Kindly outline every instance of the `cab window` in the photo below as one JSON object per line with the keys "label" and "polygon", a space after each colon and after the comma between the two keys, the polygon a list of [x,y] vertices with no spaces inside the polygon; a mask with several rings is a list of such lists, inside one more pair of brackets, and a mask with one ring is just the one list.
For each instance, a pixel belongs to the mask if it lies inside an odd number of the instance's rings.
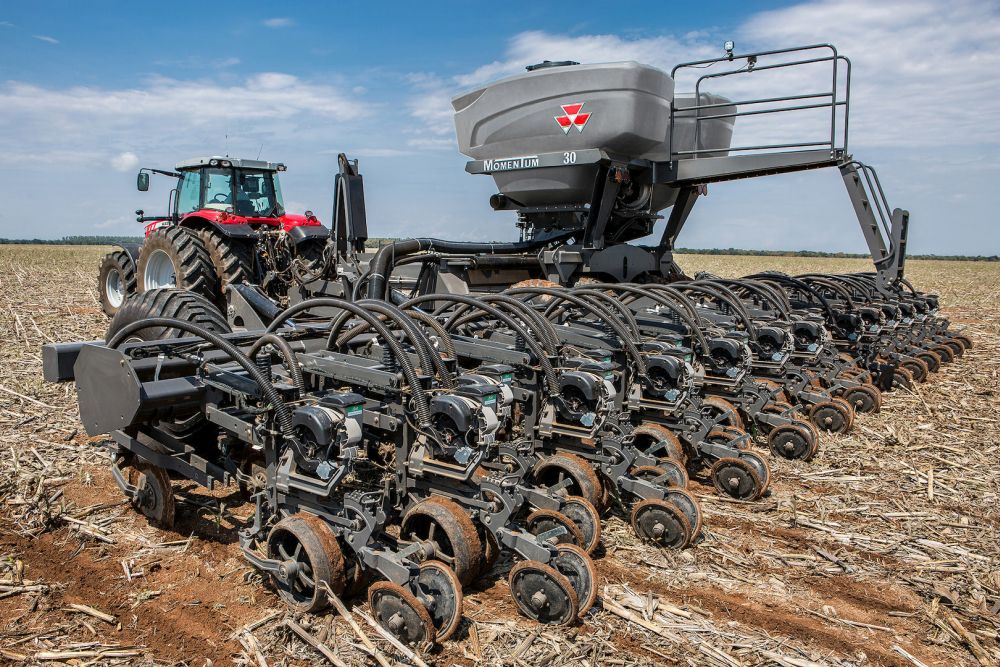
{"label": "cab window", "polygon": [[206,180],[205,187],[205,208],[220,210],[224,210],[233,206],[232,195],[233,191],[232,184],[233,172],[229,169],[205,169]]}
{"label": "cab window", "polygon": [[237,215],[252,217],[268,217],[273,216],[280,205],[280,201],[274,190],[274,185],[270,173],[264,171],[242,170],[238,172],[236,194],[236,202],[235,211]]}
{"label": "cab window", "polygon": [[189,171],[183,173],[180,183],[177,202],[178,213],[183,215],[200,209],[201,172],[197,171]]}

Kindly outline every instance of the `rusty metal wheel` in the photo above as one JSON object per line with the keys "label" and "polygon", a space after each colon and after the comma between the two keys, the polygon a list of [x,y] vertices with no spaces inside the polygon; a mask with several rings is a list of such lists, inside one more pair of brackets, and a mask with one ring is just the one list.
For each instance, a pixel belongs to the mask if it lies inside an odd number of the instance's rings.
{"label": "rusty metal wheel", "polygon": [[668,458],[676,461],[683,465],[687,463],[687,455],[679,438],[665,426],[654,422],[645,421],[633,430],[634,445],[639,451],[660,458]]}
{"label": "rusty metal wheel", "polygon": [[583,539],[582,547],[588,553],[592,554],[600,544],[602,529],[599,513],[592,503],[581,497],[573,496],[566,499],[561,509],[561,513],[568,517],[579,529]]}
{"label": "rusty metal wheel", "polygon": [[952,358],[955,359],[964,355],[966,349],[960,340],[953,338],[949,338],[942,343],[949,348],[952,353]]}
{"label": "rusty metal wheel", "polygon": [[918,359],[924,362],[930,372],[935,373],[940,370],[941,362],[941,358],[934,352],[930,350],[919,350],[913,355]]}
{"label": "rusty metal wheel", "polygon": [[973,349],[974,345],[971,338],[963,334],[952,334],[951,337],[952,339],[957,341],[963,346],[966,351]]}
{"label": "rusty metal wheel", "polygon": [[452,500],[435,496],[424,499],[411,507],[404,515],[400,529],[400,542],[405,545],[419,542],[428,545],[433,549],[431,558],[439,560],[450,566],[463,584],[468,584],[476,577],[480,570],[483,547],[474,523],[467,512]]}
{"label": "rusty metal wheel", "polygon": [[813,432],[806,425],[799,423],[782,424],[772,430],[768,437],[768,446],[773,453],[787,459],[808,461],[815,455],[818,441]]}
{"label": "rusty metal wheel", "polygon": [[942,363],[951,363],[955,360],[955,355],[951,347],[945,344],[940,344],[932,347],[931,351],[935,353],[941,359]]}
{"label": "rusty metal wheel", "polygon": [[711,468],[710,475],[713,484],[718,492],[736,499],[750,501],[759,499],[764,493],[766,489],[756,467],[741,458],[725,457],[716,461]]}
{"label": "rusty metal wheel", "polygon": [[634,506],[630,515],[630,524],[638,537],[642,540],[664,548],[673,549],[680,549],[690,544],[692,537],[692,527],[683,513],[677,506],[668,501],[657,499],[645,499]]}
{"label": "rusty metal wheel", "polygon": [[570,517],[558,511],[546,509],[538,509],[531,513],[525,521],[525,529],[532,534],[538,536],[563,527],[565,532],[547,540],[554,544],[576,544],[582,547],[586,545],[586,539],[582,531]]}
{"label": "rusty metal wheel", "polygon": [[866,384],[846,388],[840,396],[854,408],[855,412],[866,413],[875,413],[879,411],[882,403],[881,392],[874,386]]}
{"label": "rusty metal wheel", "polygon": [[322,581],[338,596],[343,593],[345,586],[345,571],[343,554],[335,535],[326,522],[317,516],[300,512],[282,519],[271,530],[267,539],[267,552],[269,558],[282,561],[278,573],[271,578],[279,595],[287,605],[296,611],[310,613],[324,608],[329,604]]}
{"label": "rusty metal wheel", "polygon": [[430,614],[413,593],[398,584],[388,581],[378,581],[370,587],[368,593],[368,602],[375,620],[384,628],[403,643],[412,646],[433,643],[436,637],[436,630]]}
{"label": "rusty metal wheel", "polygon": [[508,580],[512,596],[519,611],[525,616],[543,624],[562,626],[570,625],[579,618],[579,602],[574,587],[568,578],[553,567],[538,561],[526,560],[518,563],[511,569]]}
{"label": "rusty metal wheel", "polygon": [[169,476],[164,469],[147,462],[142,461],[127,469],[127,479],[129,483],[137,488],[137,493],[131,500],[132,505],[152,523],[163,528],[172,528],[175,516],[175,503]]}
{"label": "rusty metal wheel", "polygon": [[420,564],[420,570],[415,583],[416,596],[426,609],[434,625],[437,641],[443,641],[451,637],[459,627],[462,617],[463,598],[461,584],[453,570],[439,560],[428,560]]}
{"label": "rusty metal wheel", "polygon": [[531,471],[531,481],[547,488],[557,487],[558,491],[569,495],[582,496],[597,507],[601,499],[601,483],[592,464],[585,459],[577,455],[563,452],[559,452],[548,456],[543,456]]}
{"label": "rusty metal wheel", "polygon": [[921,359],[914,357],[905,357],[900,362],[900,367],[905,369],[910,373],[912,381],[918,382],[922,382],[926,381],[930,372],[927,363]]}
{"label": "rusty metal wheel", "polygon": [[903,366],[893,369],[892,385],[891,385],[894,390],[900,388],[908,390],[912,389],[914,381],[914,378],[909,369]]}
{"label": "rusty metal wheel", "polygon": [[845,433],[849,430],[853,420],[853,411],[845,401],[828,400],[819,402],[812,406],[809,413],[810,421],[819,428],[826,431],[840,434]]}
{"label": "rusty metal wheel", "polygon": [[766,378],[754,378],[755,383],[768,389],[772,394],[774,400],[784,402],[789,402],[790,398],[787,392],[779,382]]}
{"label": "rusty metal wheel", "polygon": [[716,396],[707,396],[702,400],[703,413],[707,407],[707,412],[714,418],[724,417],[724,418],[718,423],[742,429],[746,429],[744,423],[735,405],[726,399]]}
{"label": "rusty metal wheel", "polygon": [[596,600],[598,592],[596,571],[592,560],[588,554],[578,546],[569,544],[561,544],[556,547],[557,555],[551,562],[552,567],[569,580],[576,594],[578,602],[578,616],[585,614],[593,605]]}

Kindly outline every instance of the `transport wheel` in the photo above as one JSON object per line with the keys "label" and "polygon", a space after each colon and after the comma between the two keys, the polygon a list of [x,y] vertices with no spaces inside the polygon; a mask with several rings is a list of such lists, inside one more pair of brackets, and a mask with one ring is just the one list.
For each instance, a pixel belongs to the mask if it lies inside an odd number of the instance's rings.
{"label": "transport wheel", "polygon": [[118,310],[127,299],[136,292],[137,284],[134,265],[127,253],[123,251],[116,251],[105,255],[100,266],[98,281],[98,294],[102,309],[107,316],[113,317]]}
{"label": "transport wheel", "polygon": [[840,434],[845,433],[850,429],[851,421],[849,412],[850,408],[844,404],[832,400],[817,402],[809,411],[810,421],[819,428],[826,431]]}
{"label": "transport wheel", "polygon": [[927,380],[929,373],[929,368],[927,364],[924,360],[914,357],[910,357],[902,359],[899,366],[906,369],[910,373],[912,381],[923,383]]}
{"label": "transport wheel", "polygon": [[773,453],[787,459],[808,461],[814,456],[816,439],[808,428],[796,423],[778,425],[768,436],[768,446]]}
{"label": "transport wheel", "polygon": [[925,363],[929,372],[934,373],[938,372],[940,370],[941,362],[941,358],[934,352],[930,350],[920,350],[913,355]]}
{"label": "transport wheel", "polygon": [[574,587],[568,578],[553,567],[534,560],[526,560],[518,563],[511,569],[508,580],[511,593],[520,613],[540,623],[561,626],[570,625],[577,620],[579,613],[579,602]]}
{"label": "transport wheel", "polygon": [[951,350],[953,359],[964,356],[965,348],[963,344],[958,340],[954,338],[945,340],[943,344]]}
{"label": "transport wheel", "polygon": [[[191,323],[215,333],[230,333],[231,329],[226,319],[211,301],[197,294],[179,289],[159,289],[145,292],[126,301],[111,320],[106,333],[105,340],[110,341],[118,331],[131,324],[152,318],[166,317]],[[128,341],[149,341],[186,335],[178,329],[169,327],[151,327],[141,329],[130,335]]]}
{"label": "transport wheel", "polygon": [[598,595],[596,571],[592,560],[588,554],[578,546],[569,544],[561,544],[556,547],[557,555],[551,562],[552,567],[569,580],[576,594],[578,602],[578,616],[583,616],[593,605]]}
{"label": "transport wheel", "polygon": [[580,546],[585,546],[587,540],[581,530],[571,518],[559,511],[544,509],[538,509],[531,513],[525,521],[525,527],[527,531],[536,536],[560,528],[564,528],[565,532],[548,540],[555,544],[576,544]]}
{"label": "transport wheel", "polygon": [[580,546],[588,553],[592,554],[600,544],[602,528],[599,513],[592,503],[581,497],[572,496],[566,499],[560,512],[569,518],[574,523],[581,533],[583,540]]}
{"label": "transport wheel", "polygon": [[175,515],[175,502],[168,473],[162,468],[146,462],[138,462],[135,466],[128,469],[127,479],[129,483],[137,488],[137,492],[131,501],[133,506],[152,523],[161,527],[169,529],[173,526]]}
{"label": "transport wheel", "polygon": [[431,497],[414,504],[404,515],[400,530],[400,542],[405,545],[419,542],[432,547],[433,553],[431,557],[441,561],[453,569],[456,575],[463,584],[468,584],[476,577],[480,569],[483,549],[476,527],[469,515],[455,502],[447,498]]}
{"label": "transport wheel", "polygon": [[209,253],[203,241],[196,231],[176,226],[170,226],[155,231],[146,238],[141,248],[137,263],[138,289],[140,293],[159,288],[176,288],[189,290],[211,299],[218,298],[218,279]]}
{"label": "transport wheel", "polygon": [[725,418],[718,423],[738,428],[744,429],[745,425],[735,405],[731,402],[723,398],[716,396],[708,396],[702,400],[703,410],[706,406],[710,415],[715,419],[725,414]]}
{"label": "transport wheel", "polygon": [[373,615],[378,623],[403,643],[411,646],[434,642],[436,637],[435,626],[429,612],[411,592],[398,584],[388,581],[380,581],[373,584],[368,591],[368,601]]}
{"label": "transport wheel", "polygon": [[437,641],[443,641],[451,637],[458,628],[462,618],[463,596],[460,582],[453,570],[441,561],[429,560],[421,563],[415,587],[417,591],[416,596],[427,610],[434,626]]}
{"label": "transport wheel", "polygon": [[638,477],[638,471],[642,470],[649,474],[644,475],[644,479],[649,479],[662,478],[661,483],[666,486],[681,488],[686,488],[689,480],[686,469],[677,461],[670,459],[662,459],[655,465],[637,466],[628,472]]}
{"label": "transport wheel", "polygon": [[710,476],[714,485],[718,492],[736,499],[750,501],[759,499],[767,489],[755,466],[740,458],[730,457],[725,457],[716,461],[711,468]]}
{"label": "transport wheel", "polygon": [[568,478],[569,486],[561,487],[567,495],[581,496],[593,504],[597,506],[601,498],[601,483],[593,467],[588,461],[577,455],[560,452],[541,459],[534,467],[531,472],[531,480],[536,484],[549,488],[560,485]]}
{"label": "transport wheel", "polygon": [[912,390],[914,379],[910,371],[906,367],[900,366],[893,370],[892,387],[894,389],[900,388],[908,390]]}
{"label": "transport wheel", "polygon": [[225,294],[226,287],[232,284],[237,285],[246,282],[254,282],[254,242],[244,239],[235,239],[227,237],[215,229],[202,229],[197,233],[209,255],[215,274],[218,279],[217,293],[213,297],[217,303],[224,307],[226,303]]}
{"label": "transport wheel", "polygon": [[279,576],[271,577],[275,587],[287,605],[296,611],[310,613],[324,608],[330,603],[321,582],[325,582],[333,592],[339,596],[343,593],[345,587],[343,554],[332,530],[321,518],[311,514],[297,513],[281,520],[271,530],[267,539],[268,558],[282,561]]}
{"label": "transport wheel", "polygon": [[790,401],[790,397],[781,384],[773,380],[766,378],[754,378],[755,383],[768,389],[776,401],[788,402]]}
{"label": "transport wheel", "polygon": [[881,406],[881,392],[874,386],[867,384],[862,384],[855,387],[850,387],[844,390],[841,397],[850,404],[856,412],[865,413],[874,413],[878,412]]}
{"label": "transport wheel", "polygon": [[945,344],[939,344],[931,348],[931,351],[938,355],[943,363],[951,363],[955,360],[955,355],[951,347]]}
{"label": "transport wheel", "polygon": [[963,334],[952,334],[952,339],[957,341],[963,346],[966,351],[973,349],[974,346],[971,338]]}
{"label": "transport wheel", "polygon": [[664,548],[673,549],[681,549],[689,544],[692,538],[692,528],[686,517],[677,506],[670,502],[658,499],[647,499],[638,503],[633,507],[630,517],[630,524],[638,537],[642,540]]}
{"label": "transport wheel", "polygon": [[632,433],[634,446],[644,453],[662,458],[666,457],[684,465],[687,461],[687,457],[679,438],[665,426],[652,422],[646,421],[635,428]]}

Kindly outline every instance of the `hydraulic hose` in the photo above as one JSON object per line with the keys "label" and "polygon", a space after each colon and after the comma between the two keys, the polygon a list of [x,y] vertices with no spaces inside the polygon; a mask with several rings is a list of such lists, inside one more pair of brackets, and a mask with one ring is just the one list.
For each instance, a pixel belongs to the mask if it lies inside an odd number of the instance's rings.
{"label": "hydraulic hose", "polygon": [[279,352],[288,368],[293,381],[294,386],[298,389],[300,396],[305,393],[305,386],[303,376],[294,351],[287,341],[273,333],[266,333],[259,337],[249,349],[247,355],[249,358],[253,359],[258,351],[268,344],[273,345]]}
{"label": "hydraulic hose", "polygon": [[179,329],[209,342],[228,355],[244,369],[261,389],[270,404],[274,407],[277,419],[284,435],[291,436],[293,429],[290,411],[273,385],[249,357],[241,352],[239,348],[217,334],[195,324],[182,320],[158,317],[146,319],[128,324],[116,333],[108,343],[108,347],[115,349],[132,334],[145,329],[155,327],[166,327]]}

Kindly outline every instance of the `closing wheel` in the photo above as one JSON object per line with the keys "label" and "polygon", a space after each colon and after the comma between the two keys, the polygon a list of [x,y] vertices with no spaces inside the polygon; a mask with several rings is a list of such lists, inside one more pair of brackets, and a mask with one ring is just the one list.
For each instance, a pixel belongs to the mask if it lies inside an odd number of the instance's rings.
{"label": "closing wheel", "polygon": [[961,341],[955,338],[951,338],[944,341],[943,344],[949,348],[952,354],[952,360],[964,356],[965,348]]}
{"label": "closing wheel", "polygon": [[843,401],[837,402],[833,400],[817,402],[810,410],[810,421],[820,429],[834,433],[844,433],[848,431],[852,422],[850,406]]}
{"label": "closing wheel", "polygon": [[703,409],[707,407],[710,415],[715,418],[726,416],[718,423],[743,429],[745,425],[735,405],[731,402],[723,398],[716,396],[708,396],[703,399],[702,403]]}
{"label": "closing wheel", "polygon": [[952,339],[957,341],[963,346],[966,351],[973,349],[974,346],[971,338],[963,334],[952,334],[951,337]]}
{"label": "closing wheel", "polygon": [[133,506],[153,523],[164,528],[171,528],[174,522],[175,512],[175,504],[171,484],[167,473],[163,468],[144,462],[138,462],[135,466],[128,469],[127,476],[129,483],[137,488],[137,492],[131,501]]}
{"label": "closing wheel", "polygon": [[336,595],[341,595],[345,587],[343,555],[335,535],[326,522],[314,515],[298,513],[280,520],[271,530],[267,539],[267,552],[269,558],[282,561],[277,575],[273,576],[272,580],[280,596],[290,608],[300,612],[315,612],[327,606],[328,600],[321,582],[325,582]]}
{"label": "closing wheel", "polygon": [[584,547],[587,541],[581,530],[571,518],[559,511],[544,509],[538,509],[531,513],[525,521],[525,528],[532,534],[537,536],[558,528],[565,528],[565,532],[550,539],[555,544],[569,543]]}
{"label": "closing wheel", "polygon": [[598,595],[596,572],[592,559],[585,551],[576,545],[563,544],[557,546],[557,555],[551,562],[552,567],[569,580],[576,594],[578,602],[578,615],[582,617],[593,605]]}
{"label": "closing wheel", "polygon": [[436,630],[430,614],[413,593],[396,583],[387,581],[378,581],[370,587],[368,593],[369,606],[377,622],[403,643],[411,646],[434,642],[436,638]]}
{"label": "closing wheel", "polygon": [[892,386],[893,390],[900,388],[902,389],[911,390],[913,386],[914,380],[913,376],[909,369],[902,366],[893,369]]}
{"label": "closing wheel", "polygon": [[429,560],[421,563],[416,583],[416,596],[427,610],[434,625],[437,641],[443,641],[451,637],[458,628],[462,617],[462,594],[461,585],[453,570],[441,561]]}
{"label": "closing wheel", "polygon": [[921,359],[914,357],[905,358],[900,361],[900,367],[905,369],[910,373],[912,382],[925,382],[929,374],[929,369],[927,364]]}
{"label": "closing wheel", "polygon": [[930,350],[920,350],[914,354],[914,356],[924,362],[931,373],[935,373],[939,371],[941,366],[941,358],[934,352]]}
{"label": "closing wheel", "polygon": [[652,543],[664,548],[675,549],[683,548],[689,544],[692,538],[692,528],[682,511],[675,505],[668,501],[657,499],[647,499],[638,503],[633,507],[630,517],[630,524],[638,537],[644,541]]}
{"label": "closing wheel", "polygon": [[770,484],[771,478],[771,473],[770,468],[765,459],[755,452],[741,452],[738,458],[742,461],[753,467],[761,480],[764,491],[762,495],[766,494]]}
{"label": "closing wheel", "polygon": [[858,386],[846,388],[841,397],[850,404],[856,412],[863,413],[873,413],[878,412],[881,406],[881,392],[874,386],[867,384],[863,384]]}
{"label": "closing wheel", "polygon": [[[531,474],[531,480],[538,485],[548,487],[559,486],[566,495],[582,496],[597,507],[601,499],[601,484],[592,464],[582,457],[572,454],[560,452],[543,458],[533,467]],[[568,481],[565,487],[560,485]]]}
{"label": "closing wheel", "polygon": [[763,496],[766,489],[755,465],[741,458],[724,457],[714,463],[710,472],[710,476],[715,487],[720,493],[736,499],[749,501],[756,500]]}
{"label": "closing wheel", "polygon": [[775,400],[785,402],[791,401],[787,392],[781,384],[776,381],[766,378],[754,378],[755,383],[766,388],[771,392]]}
{"label": "closing wheel", "polygon": [[652,422],[646,421],[635,428],[632,433],[634,439],[632,444],[641,452],[661,458],[665,457],[686,465],[687,457],[682,444],[678,437],[665,426]]}
{"label": "closing wheel", "polygon": [[439,560],[452,568],[462,583],[470,583],[479,573],[483,551],[479,535],[471,518],[457,503],[449,499],[438,497],[430,497],[415,504],[404,515],[400,530],[400,542],[404,544],[423,543],[432,547],[432,558]]}
{"label": "closing wheel", "polygon": [[648,480],[659,479],[661,484],[672,487],[681,488],[686,488],[688,483],[688,475],[686,469],[682,467],[679,463],[670,459],[660,460],[656,465],[637,466],[629,471],[632,475]]}
{"label": "closing wheel", "polygon": [[579,614],[579,603],[574,587],[568,578],[553,567],[534,560],[526,560],[518,563],[511,569],[508,580],[511,593],[520,613],[527,617],[544,624],[564,626],[575,622]]}
{"label": "closing wheel", "polygon": [[731,445],[739,449],[747,449],[750,445],[750,441],[745,431],[731,427],[723,427],[717,426],[712,428],[705,437],[706,442],[725,445]]}
{"label": "closing wheel", "polygon": [[940,344],[932,347],[931,351],[935,353],[941,359],[942,363],[952,363],[956,356],[950,346],[945,344]]}
{"label": "closing wheel", "polygon": [[581,546],[587,553],[593,553],[600,543],[602,530],[599,513],[592,503],[581,497],[572,496],[566,499],[561,509],[561,513],[571,519],[579,530],[583,539]]}
{"label": "closing wheel", "polygon": [[700,534],[702,526],[702,515],[699,504],[693,495],[686,490],[677,488],[671,488],[666,491],[666,500],[679,508],[685,516],[691,527],[691,540],[696,539]]}
{"label": "closing wheel", "polygon": [[808,428],[801,424],[794,423],[777,426],[768,436],[768,445],[771,451],[777,455],[787,459],[808,461],[813,457],[816,451],[818,440]]}

